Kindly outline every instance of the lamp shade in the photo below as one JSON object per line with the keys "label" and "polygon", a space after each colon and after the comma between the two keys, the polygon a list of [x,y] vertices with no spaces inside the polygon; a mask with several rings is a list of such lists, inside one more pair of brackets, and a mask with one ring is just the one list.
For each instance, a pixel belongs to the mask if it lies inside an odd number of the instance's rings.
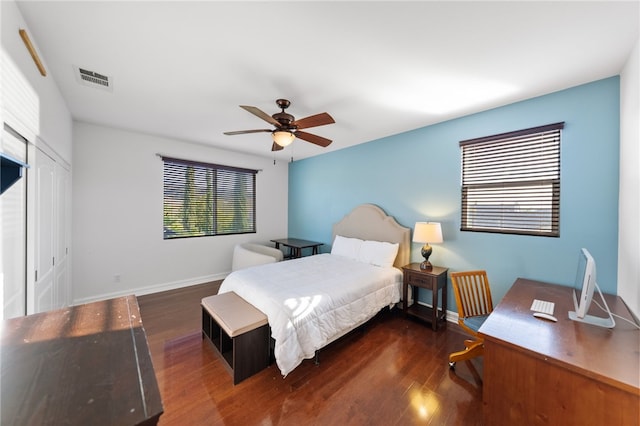
{"label": "lamp shade", "polygon": [[285,147],[291,144],[295,140],[295,136],[292,132],[284,130],[277,130],[272,133],[272,137],[274,142],[280,146]]}
{"label": "lamp shade", "polygon": [[441,224],[437,222],[416,222],[414,229],[413,242],[426,243],[442,243],[443,241],[441,226]]}

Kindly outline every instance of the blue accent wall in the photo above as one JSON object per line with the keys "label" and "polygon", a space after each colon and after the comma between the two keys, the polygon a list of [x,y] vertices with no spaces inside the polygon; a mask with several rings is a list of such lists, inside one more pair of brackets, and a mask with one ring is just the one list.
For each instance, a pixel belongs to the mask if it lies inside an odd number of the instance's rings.
{"label": "blue accent wall", "polygon": [[[619,77],[613,77],[531,99],[291,163],[289,167],[289,236],[324,242],[323,251],[330,251],[333,224],[359,204],[370,203],[378,205],[401,224],[413,228],[416,221],[437,221],[442,223],[444,243],[433,245],[432,263],[458,271],[476,269],[487,269],[495,302],[499,302],[516,278],[523,277],[566,285],[573,285],[580,248],[586,247],[596,259],[598,283],[603,292],[615,294],[617,289],[618,192],[619,166]],[[565,121],[561,145],[561,201],[559,238],[523,236],[460,231],[460,186],[461,165],[459,141],[553,123]],[[420,244],[412,243],[411,260],[421,262]],[[449,292],[448,309],[456,311],[453,293]]]}

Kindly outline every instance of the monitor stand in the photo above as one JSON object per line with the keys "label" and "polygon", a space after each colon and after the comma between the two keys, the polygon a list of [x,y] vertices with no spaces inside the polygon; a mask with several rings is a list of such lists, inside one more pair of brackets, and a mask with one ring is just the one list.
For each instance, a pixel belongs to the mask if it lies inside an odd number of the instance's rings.
{"label": "monitor stand", "polygon": [[595,283],[595,288],[596,288],[601,299],[604,304],[603,310],[606,310],[608,317],[598,317],[586,314],[583,318],[578,318],[575,311],[569,311],[568,314],[569,318],[574,321],[581,322],[601,327],[608,328],[615,328],[615,321],[612,314],[600,289],[597,283]]}

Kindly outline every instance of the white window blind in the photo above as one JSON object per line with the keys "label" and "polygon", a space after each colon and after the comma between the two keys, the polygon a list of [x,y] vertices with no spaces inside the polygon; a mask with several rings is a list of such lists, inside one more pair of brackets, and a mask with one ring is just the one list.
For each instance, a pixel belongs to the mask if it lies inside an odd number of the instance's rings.
{"label": "white window blind", "polygon": [[248,169],[162,157],[164,164],[164,189],[163,208],[164,212],[163,231],[164,239],[248,233],[256,233],[255,202],[255,178],[257,171]]}
{"label": "white window blind", "polygon": [[560,186],[560,152],[561,132],[565,123],[556,123],[549,125],[460,142],[462,161],[462,186],[461,231],[493,232],[558,237],[559,232]]}

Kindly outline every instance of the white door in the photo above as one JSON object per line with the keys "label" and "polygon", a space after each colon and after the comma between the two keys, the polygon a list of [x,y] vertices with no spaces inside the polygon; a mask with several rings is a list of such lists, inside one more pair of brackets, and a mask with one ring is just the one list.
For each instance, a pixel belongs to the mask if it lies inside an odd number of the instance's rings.
{"label": "white door", "polygon": [[55,161],[38,149],[36,149],[35,182],[35,267],[34,299],[34,313],[50,310],[54,308],[54,239],[55,235],[54,224],[54,192],[56,187],[54,178],[55,168]]}
{"label": "white door", "polygon": [[0,296],[2,312],[0,319],[7,319],[25,315],[26,311],[25,288],[26,283],[25,279],[26,227],[26,201],[25,179],[20,179],[0,196],[0,282],[2,286]]}
{"label": "white door", "polygon": [[[22,177],[5,190],[0,196],[0,282],[2,286],[0,293],[0,319],[7,319],[25,315],[26,311],[26,236],[27,188],[25,176],[26,172],[23,168]],[[22,162],[26,162],[26,142],[7,130],[1,129],[2,133],[0,141],[0,150],[5,154]]]}
{"label": "white door", "polygon": [[70,172],[56,162],[55,171],[55,176],[56,186],[54,195],[55,211],[54,219],[56,224],[55,226],[54,245],[54,268],[55,272],[54,295],[54,308],[62,308],[70,305],[71,298],[69,274],[70,267],[69,260],[70,205],[70,195],[71,185]]}

